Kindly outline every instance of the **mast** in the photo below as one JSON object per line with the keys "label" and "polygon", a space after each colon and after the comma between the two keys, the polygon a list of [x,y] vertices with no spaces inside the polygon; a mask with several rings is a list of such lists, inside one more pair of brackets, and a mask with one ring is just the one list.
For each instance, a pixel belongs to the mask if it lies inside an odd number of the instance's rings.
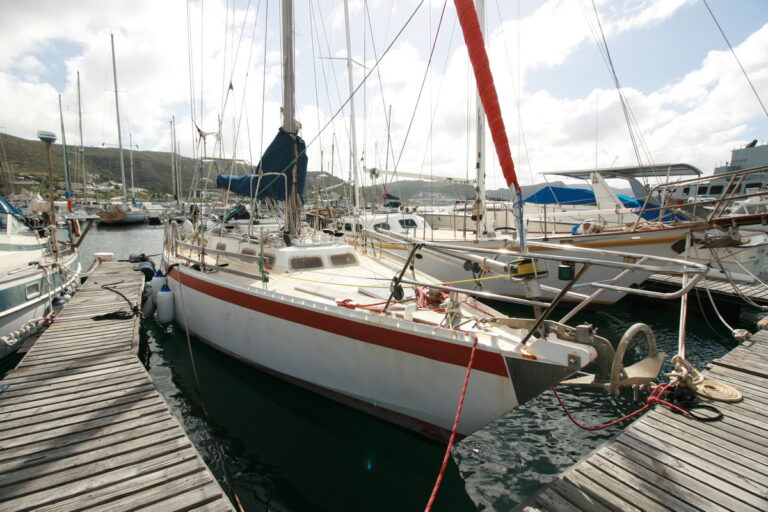
{"label": "mast", "polygon": [[122,183],[122,202],[124,205],[127,197],[126,185],[125,168],[121,132],[120,118],[119,109],[118,90],[116,68],[115,59],[114,38],[113,34],[110,34],[111,40],[112,59],[115,94],[115,101],[117,121],[118,139],[119,154]]}
{"label": "mast", "polygon": [[59,102],[60,114],[60,118],[62,134],[62,143],[64,166],[64,176],[66,185],[66,189],[68,192],[71,191],[71,186],[70,182],[69,169],[68,154],[67,149],[62,107],[61,94],[58,95]]}
{"label": "mast", "polygon": [[131,195],[132,201],[134,198],[134,189],[135,191],[134,182],[134,172],[132,152],[133,147],[132,140],[132,133],[129,132],[129,165],[130,169],[131,187]]}
{"label": "mast", "polygon": [[[283,62],[283,130],[295,140],[297,136],[297,128],[295,120],[295,92],[293,28],[293,0],[282,0],[282,40]],[[298,156],[296,146],[294,143],[294,160],[292,164],[290,195],[286,198],[286,237],[298,236],[300,229],[300,216],[301,202],[297,191],[298,171]]]}
{"label": "mast", "polygon": [[358,160],[357,155],[356,127],[355,120],[355,106],[353,92],[353,75],[352,64],[351,47],[350,28],[348,6],[348,0],[344,0],[345,26],[347,57],[348,83],[350,98],[350,120],[351,142],[352,161],[351,170],[353,177],[353,190],[354,210],[356,214],[359,210],[360,200],[359,196],[358,177],[357,164]]}
{"label": "mast", "polygon": [[485,46],[474,4],[469,0],[454,0],[465,41],[477,84],[483,108],[487,116],[492,138],[503,174],[515,200],[515,207],[518,224],[518,235],[521,248],[525,249],[525,229],[523,215],[522,191],[518,182],[506,132]]}
{"label": "mast", "polygon": [[82,127],[81,91],[80,90],[80,75],[78,69],[77,74],[77,86],[78,108],[78,122],[80,146],[78,151],[79,161],[79,166],[82,178],[82,187],[83,196],[86,197],[86,177],[84,157],[83,132]]}
{"label": "mast", "polygon": [[[476,103],[475,107],[476,113],[476,160],[475,164],[476,172],[475,194],[476,193],[475,205],[473,209],[473,217],[477,225],[476,236],[480,235],[482,231],[485,231],[484,222],[486,211],[486,201],[485,138],[485,130],[486,118],[480,96],[479,89],[476,88]],[[485,0],[477,0],[475,1],[480,28],[480,34],[484,39],[486,30],[485,23]]]}
{"label": "mast", "polygon": [[172,116],[172,120],[170,122],[171,144],[171,170],[172,192],[173,196],[176,201],[178,206],[179,194],[177,190],[176,169],[176,144],[174,130],[174,126],[175,116]]}

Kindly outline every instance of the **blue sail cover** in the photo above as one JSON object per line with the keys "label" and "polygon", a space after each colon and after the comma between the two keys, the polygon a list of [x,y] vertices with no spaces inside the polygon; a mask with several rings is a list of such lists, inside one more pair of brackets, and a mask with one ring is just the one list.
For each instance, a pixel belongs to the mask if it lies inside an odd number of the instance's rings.
{"label": "blue sail cover", "polygon": [[542,204],[586,205],[597,205],[594,194],[591,190],[585,189],[573,188],[554,186],[546,186],[535,193],[524,199],[524,202]]}
{"label": "blue sail cover", "polygon": [[0,213],[2,213],[14,215],[23,219],[26,219],[24,213],[19,209],[9,203],[4,197],[0,196]]}
{"label": "blue sail cover", "polygon": [[[292,171],[294,159],[298,155],[297,191],[303,200],[303,193],[306,181],[308,159],[306,155],[306,144],[299,136],[294,137],[285,132],[281,126],[275,138],[265,151],[256,170],[261,170],[265,173],[282,173],[286,178],[272,175],[263,177],[259,184],[259,175],[253,173],[245,176],[223,175],[218,175],[216,180],[217,188],[226,189],[242,196],[262,198],[269,197],[279,200],[285,200],[286,182],[289,195],[292,190]],[[255,190],[258,185],[260,190]]]}

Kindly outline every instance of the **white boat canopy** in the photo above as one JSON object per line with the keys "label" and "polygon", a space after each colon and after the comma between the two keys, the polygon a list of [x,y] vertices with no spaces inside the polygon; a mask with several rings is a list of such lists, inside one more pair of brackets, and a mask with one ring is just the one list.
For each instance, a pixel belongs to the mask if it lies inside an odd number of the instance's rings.
{"label": "white boat canopy", "polygon": [[564,171],[550,171],[542,174],[553,176],[559,176],[580,179],[587,179],[594,173],[602,174],[604,178],[613,176],[627,178],[682,176],[700,176],[704,173],[693,165],[682,163],[668,163],[643,166],[634,166]]}

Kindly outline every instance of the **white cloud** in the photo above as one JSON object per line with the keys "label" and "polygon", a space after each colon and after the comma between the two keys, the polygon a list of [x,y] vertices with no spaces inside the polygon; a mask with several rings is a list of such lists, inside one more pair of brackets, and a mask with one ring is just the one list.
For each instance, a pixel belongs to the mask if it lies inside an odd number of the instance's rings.
{"label": "white cloud", "polygon": [[[77,50],[65,57],[66,77],[60,78],[69,140],[76,139],[76,72],[81,73],[86,145],[117,142],[109,33],[115,33],[124,145],[130,131],[140,148],[166,151],[170,146],[168,122],[175,114],[183,153],[190,155],[195,142],[191,124],[186,2],[80,0],[75,6],[58,2],[5,2],[0,9],[0,95],[3,99],[0,124],[9,133],[32,139],[37,130],[59,127],[56,85],[43,82],[54,68],[46,58],[60,41]],[[527,155],[534,172],[595,165],[595,119],[597,114],[598,165],[631,164],[634,155],[614,90],[594,90],[582,98],[561,98],[546,89],[533,90],[524,77],[533,70],[547,67],[555,69],[581,48],[592,43],[581,5],[573,0],[547,0],[519,22],[509,18],[501,31],[494,8],[487,9],[490,28],[489,48],[511,145],[524,181],[529,181]],[[395,155],[402,153],[401,170],[463,177],[473,164],[474,140],[470,108],[475,92],[462,39],[450,1],[431,69],[416,112],[417,98],[443,2],[432,0],[421,10],[356,98],[359,154],[365,153],[368,166],[384,166],[387,141],[386,114],[392,105],[391,139]],[[761,111],[730,54],[714,50],[694,71],[656,91],[644,93],[628,88],[625,92],[639,121],[654,161],[687,160],[708,171],[736,141],[760,136],[747,131],[761,116]],[[262,63],[265,37],[264,5],[254,31],[255,3],[252,2],[222,124],[225,157],[233,154],[234,124],[240,126],[237,156],[256,155],[280,125],[280,68],[278,11],[271,2],[267,30],[267,61]],[[331,0],[312,3],[316,27],[309,28],[310,13],[305,9],[297,11],[297,112],[307,140],[313,139],[348,97],[345,62],[318,60],[319,56],[346,55],[342,5]],[[205,0],[202,29],[200,3],[190,3],[195,112],[198,124],[204,131],[215,131],[245,12],[227,13],[225,1]],[[404,0],[368,2],[375,25],[363,45],[367,27],[361,0],[350,2],[354,58],[373,67],[373,40],[380,55],[411,13],[415,4]],[[693,0],[603,0],[597,4],[606,34],[631,33],[669,19]],[[349,151],[346,107],[310,150],[310,169],[319,169],[322,149],[327,170],[334,140],[335,169],[346,168]],[[764,27],[736,49],[759,91],[768,93],[768,67],[763,57],[768,52],[768,28]],[[521,72],[521,107],[528,149],[521,144],[514,91],[519,83],[504,67]],[[515,47],[519,30],[523,63],[507,62],[507,46]],[[365,72],[356,66],[354,83],[359,83]],[[266,83],[265,105],[261,105],[263,76]],[[209,138],[207,153],[218,152]],[[223,26],[235,27],[225,39]],[[488,170],[500,186],[492,163]],[[198,111],[203,92],[204,116]],[[263,118],[265,134],[259,138]]]}

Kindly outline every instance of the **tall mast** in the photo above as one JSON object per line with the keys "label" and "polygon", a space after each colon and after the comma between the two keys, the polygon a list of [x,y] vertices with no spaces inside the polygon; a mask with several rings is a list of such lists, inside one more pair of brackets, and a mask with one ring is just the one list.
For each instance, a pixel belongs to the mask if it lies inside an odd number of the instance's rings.
{"label": "tall mast", "polygon": [[[283,62],[283,130],[296,140],[297,134],[295,118],[295,95],[293,14],[293,0],[282,0],[282,40]],[[297,189],[298,173],[298,157],[296,145],[294,143],[294,159],[291,172],[291,186],[289,195],[286,199],[286,229],[287,235],[298,236],[300,231],[300,214],[301,204]]]}
{"label": "tall mast", "polygon": [[292,134],[296,132],[295,127],[295,88],[294,65],[293,32],[293,0],[282,0],[282,38],[283,60],[283,128],[287,133]]}
{"label": "tall mast", "polygon": [[61,95],[58,95],[60,112],[60,116],[62,135],[62,143],[64,166],[64,175],[66,186],[66,190],[71,191],[70,179],[69,174],[69,169],[68,154],[67,149],[62,107]]}
{"label": "tall mast", "polygon": [[133,147],[132,140],[132,133],[129,132],[129,160],[131,183],[131,198],[134,199],[134,189],[135,191],[134,182],[134,172],[132,152]]}
{"label": "tall mast", "polygon": [[176,201],[178,206],[178,200],[179,194],[176,188],[177,184],[176,179],[176,146],[174,130],[174,126],[175,116],[172,116],[172,120],[170,122],[171,144],[171,170],[172,192],[173,196]]}
{"label": "tall mast", "polygon": [[78,151],[79,161],[79,169],[81,173],[82,181],[82,191],[85,198],[86,196],[86,177],[84,157],[83,135],[82,124],[81,94],[80,87],[80,75],[78,70],[77,73],[77,86],[78,108],[78,122],[80,146]]}
{"label": "tall mast", "polygon": [[[486,185],[485,180],[486,176],[485,167],[485,129],[486,119],[485,112],[480,97],[479,91],[476,86],[476,161],[475,165],[476,169],[476,181],[475,190],[476,194],[475,205],[473,212],[477,226],[476,233],[479,235],[484,229],[484,219],[486,211]],[[485,25],[485,17],[484,0],[476,0],[476,7],[480,28],[481,36],[485,37],[486,28]]]}
{"label": "tall mast", "polygon": [[350,120],[351,142],[352,161],[351,170],[353,177],[353,186],[354,208],[356,213],[359,209],[360,202],[359,193],[357,163],[358,165],[356,133],[355,114],[355,106],[353,92],[353,75],[352,64],[351,47],[350,28],[348,6],[348,0],[344,0],[345,25],[347,56],[348,83],[350,98]]}
{"label": "tall mast", "polygon": [[119,109],[118,90],[116,68],[115,59],[114,38],[113,34],[110,34],[111,40],[112,59],[114,84],[115,90],[115,101],[117,121],[118,138],[118,142],[120,163],[122,183],[122,202],[125,203],[127,196],[124,159],[121,134],[121,130]]}

